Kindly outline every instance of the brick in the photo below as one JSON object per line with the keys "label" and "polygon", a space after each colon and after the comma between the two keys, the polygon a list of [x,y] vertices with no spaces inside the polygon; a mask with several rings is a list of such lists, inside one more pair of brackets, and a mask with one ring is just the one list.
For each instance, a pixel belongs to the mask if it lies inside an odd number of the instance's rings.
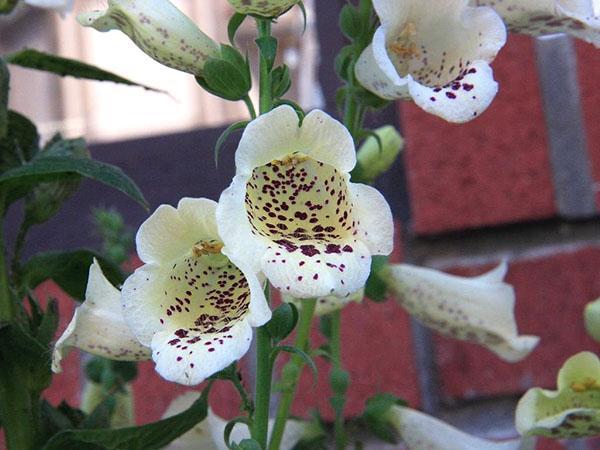
{"label": "brick", "polygon": [[[492,353],[478,346],[441,337],[436,337],[438,363],[443,396],[447,401],[483,397],[520,394],[530,387],[537,386],[555,388],[557,372],[567,358],[581,351],[587,350],[597,352],[599,345],[585,334],[583,322],[583,308],[588,302],[600,297],[600,245],[586,248],[559,251],[543,256],[512,261],[507,281],[515,286],[517,297],[516,312],[520,333],[541,336],[541,342],[531,355],[522,362],[515,364],[504,363]],[[458,267],[451,271],[463,275],[477,275],[490,267]]]}
{"label": "brick", "polygon": [[600,209],[600,130],[597,119],[600,115],[600,89],[598,89],[598,79],[600,75],[600,51],[591,45],[578,40],[576,46],[579,64],[578,65],[582,104],[586,126],[589,153],[592,165],[593,176],[596,182],[596,196],[598,208]]}
{"label": "brick", "polygon": [[450,124],[421,110],[411,103],[403,102],[401,108],[403,129],[407,140],[406,159],[414,229],[417,234],[426,235],[472,228],[553,217],[556,212],[544,119],[539,92],[532,39],[522,36],[511,36],[508,43],[493,64],[495,76],[500,84],[500,92],[491,107],[480,118],[463,125]]}

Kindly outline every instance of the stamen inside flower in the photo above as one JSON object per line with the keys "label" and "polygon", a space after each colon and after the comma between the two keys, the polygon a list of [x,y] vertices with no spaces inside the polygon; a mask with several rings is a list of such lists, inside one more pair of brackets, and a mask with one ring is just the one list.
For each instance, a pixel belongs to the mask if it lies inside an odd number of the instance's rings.
{"label": "stamen inside flower", "polygon": [[596,380],[590,377],[589,377],[580,382],[573,382],[571,385],[571,389],[576,392],[581,393],[592,390],[600,390],[600,383]]}
{"label": "stamen inside flower", "polygon": [[[291,252],[299,248],[308,256],[317,250],[313,244],[331,244],[340,243],[354,234],[357,225],[351,216],[352,205],[350,202],[344,176],[333,167],[312,158],[302,153],[293,153],[280,160],[275,160],[254,170],[251,179],[247,182],[246,211],[254,234],[266,237],[285,247]],[[332,246],[331,251],[337,250]]]}

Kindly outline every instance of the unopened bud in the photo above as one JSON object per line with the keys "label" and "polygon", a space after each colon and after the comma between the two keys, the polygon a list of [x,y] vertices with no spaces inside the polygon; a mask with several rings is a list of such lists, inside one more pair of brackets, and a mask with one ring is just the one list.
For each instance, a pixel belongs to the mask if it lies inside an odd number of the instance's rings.
{"label": "unopened bud", "polygon": [[404,140],[398,132],[393,126],[387,125],[374,131],[381,141],[372,136],[368,137],[360,148],[357,154],[357,167],[353,175],[354,180],[370,183],[389,170],[396,160],[404,144]]}
{"label": "unopened bud", "polygon": [[590,336],[597,341],[600,341],[600,298],[595,301],[588,303],[584,311],[584,317],[585,327],[588,334]]}

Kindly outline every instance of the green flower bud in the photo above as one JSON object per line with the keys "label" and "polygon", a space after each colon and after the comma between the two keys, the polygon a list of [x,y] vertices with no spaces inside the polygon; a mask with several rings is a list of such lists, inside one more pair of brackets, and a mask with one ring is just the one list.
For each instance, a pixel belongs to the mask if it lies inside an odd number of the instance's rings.
{"label": "green flower bud", "polygon": [[600,341],[600,298],[595,301],[588,303],[584,311],[584,315],[585,327],[588,334],[590,336],[597,341]]}
{"label": "green flower bud", "polygon": [[358,151],[357,156],[357,168],[353,174],[355,179],[369,183],[374,181],[380,176],[390,169],[397,158],[404,145],[404,140],[398,132],[393,126],[389,125],[380,128],[374,131],[381,141],[381,148],[376,138],[372,136],[368,137]]}
{"label": "green flower bud", "polygon": [[228,0],[231,5],[238,13],[250,15],[255,15],[265,17],[276,17],[282,14],[299,2],[299,0]]}
{"label": "green flower bud", "polygon": [[207,59],[219,53],[219,45],[205,34],[183,13],[167,0],[108,0],[109,8],[104,11],[96,11],[80,14],[77,19],[81,25],[91,27],[102,32],[113,30],[119,30],[126,34],[141,50],[157,61],[166,66],[196,75],[200,75]]}
{"label": "green flower bud", "polygon": [[[112,415],[110,424],[113,428],[117,428],[130,426],[135,423],[134,416],[134,406],[133,393],[131,385],[127,384],[124,389],[113,394],[116,402]],[[107,393],[102,385],[91,381],[86,381],[83,391],[81,402],[81,409],[87,414],[91,414],[100,403],[105,400]]]}

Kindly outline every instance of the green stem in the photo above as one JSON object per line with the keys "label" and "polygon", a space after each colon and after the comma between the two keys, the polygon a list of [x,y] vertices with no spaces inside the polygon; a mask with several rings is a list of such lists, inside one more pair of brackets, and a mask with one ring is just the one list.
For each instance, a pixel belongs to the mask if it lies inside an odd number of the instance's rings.
{"label": "green stem", "polygon": [[[331,316],[331,330],[330,347],[332,363],[332,369],[335,371],[343,371],[341,360],[341,311],[336,311]],[[346,439],[344,427],[345,424],[343,411],[344,407],[345,392],[335,393],[334,389],[334,393],[338,398],[338,402],[336,402],[335,412],[334,433],[336,447],[336,450],[342,450],[346,448]]]}
{"label": "green stem", "polygon": [[[271,76],[268,62],[265,57],[261,54],[259,60],[260,58],[259,103],[259,112],[261,115],[270,111],[272,107],[271,84]],[[270,20],[264,19],[257,19],[257,25],[259,34],[259,38],[271,37],[271,24]]]}
{"label": "green stem", "polygon": [[[269,450],[277,450],[279,449],[292,403],[295,396],[297,385],[300,378],[301,372],[304,362],[301,356],[294,354],[286,365],[282,371],[284,384],[287,388],[282,394],[279,403],[269,446]],[[310,335],[311,324],[316,305],[316,299],[304,299],[302,303],[296,337],[294,346],[303,351],[307,351]],[[290,379],[285,379],[288,374]]]}
{"label": "green stem", "polygon": [[257,117],[255,108],[253,103],[249,96],[246,96],[243,100],[246,105],[252,120],[256,118]]}
{"label": "green stem", "polygon": [[250,398],[239,377],[239,376],[235,375],[237,376],[231,380],[231,381],[239,395],[242,401],[242,408],[249,413],[253,414],[254,407]]}
{"label": "green stem", "polygon": [[[257,349],[256,356],[256,381],[254,397],[254,410],[251,434],[253,439],[259,443],[262,449],[266,449],[267,445],[271,388],[272,370],[272,365],[270,360],[270,356],[272,348],[272,340],[265,324],[264,326],[257,329],[256,342]],[[266,293],[267,295],[267,300],[270,304],[270,289],[267,283]]]}
{"label": "green stem", "polygon": [[10,293],[8,272],[8,268],[6,260],[6,250],[4,240],[4,220],[6,205],[6,193],[0,193],[0,321],[11,321],[15,315],[15,308]]}
{"label": "green stem", "polygon": [[11,264],[11,268],[14,279],[14,283],[19,287],[20,279],[19,281],[20,273],[20,263],[25,242],[27,234],[33,224],[26,218],[21,225],[17,236],[16,241],[14,248],[13,256]]}

